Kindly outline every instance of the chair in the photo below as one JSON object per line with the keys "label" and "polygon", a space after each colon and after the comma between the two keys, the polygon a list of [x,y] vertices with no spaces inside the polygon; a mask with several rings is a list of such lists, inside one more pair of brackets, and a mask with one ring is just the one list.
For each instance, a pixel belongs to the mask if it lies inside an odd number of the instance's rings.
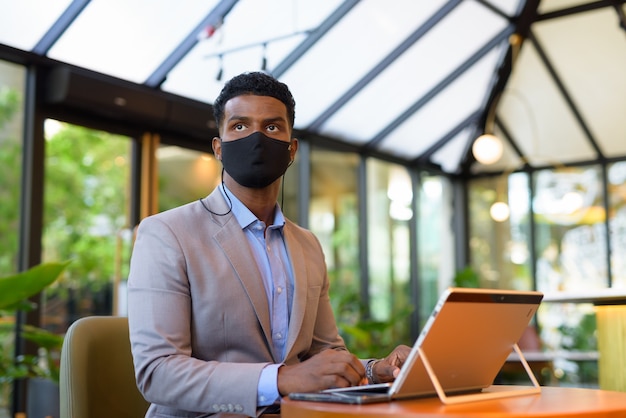
{"label": "chair", "polygon": [[124,317],[89,316],[75,321],[68,329],[62,348],[60,369],[60,418],[139,418],[144,416],[148,408],[149,404],[141,395],[136,385],[129,338],[128,319]]}

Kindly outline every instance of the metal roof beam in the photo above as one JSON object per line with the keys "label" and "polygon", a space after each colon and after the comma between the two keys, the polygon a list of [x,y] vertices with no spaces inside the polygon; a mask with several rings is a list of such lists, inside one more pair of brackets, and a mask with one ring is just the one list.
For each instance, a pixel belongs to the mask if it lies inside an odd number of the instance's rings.
{"label": "metal roof beam", "polygon": [[315,130],[322,126],[326,121],[380,74],[409,48],[414,44],[444,18],[457,6],[461,3],[461,0],[451,0],[440,9],[415,31],[402,42],[363,77],[349,89],[311,123],[308,128],[310,130]]}
{"label": "metal roof beam", "polygon": [[619,21],[620,23],[620,27],[625,30],[626,30],[626,14],[624,11],[623,5],[620,5],[617,1],[614,5],[615,10],[618,16]]}
{"label": "metal roof beam", "polygon": [[482,47],[467,60],[436,85],[427,93],[419,99],[384,128],[371,140],[365,145],[365,148],[371,148],[375,147],[388,135],[405,120],[415,113],[466,71],[493,49],[503,42],[507,40],[508,36],[512,33],[512,27],[508,26]]}
{"label": "metal roof beam", "polygon": [[198,36],[206,27],[211,26],[215,27],[219,26],[227,14],[231,11],[239,0],[221,0],[214,8],[187,36],[170,54],[147,79],[144,84],[150,87],[159,87],[166,79],[168,74],[181,60],[199,41]]}
{"label": "metal roof beam", "polygon": [[32,52],[41,55],[46,55],[50,49],[63,34],[74,21],[82,12],[91,0],[73,0],[72,2],[64,11],[37,43],[32,50]]}
{"label": "metal roof beam", "polygon": [[[485,129],[492,129],[492,126],[487,126],[488,120],[495,119],[497,106],[502,93],[507,84],[516,60],[533,23],[536,19],[539,0],[527,0],[520,8],[512,24],[515,35],[509,38],[509,46],[499,66],[495,75],[495,82],[488,93],[479,124],[481,128],[476,130],[475,137],[485,132]],[[475,160],[471,150],[473,141],[468,144],[465,155],[461,162],[460,167],[462,172],[469,172],[471,166]]]}
{"label": "metal roof beam", "polygon": [[334,26],[358,4],[360,0],[346,0],[329,16],[298,46],[270,72],[275,78],[279,78],[281,76],[312,47]]}

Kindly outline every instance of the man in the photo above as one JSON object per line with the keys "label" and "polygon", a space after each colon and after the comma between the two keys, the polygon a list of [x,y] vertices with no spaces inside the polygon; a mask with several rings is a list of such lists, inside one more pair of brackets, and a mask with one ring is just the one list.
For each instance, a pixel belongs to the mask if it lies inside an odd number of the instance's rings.
{"label": "man", "polygon": [[329,300],[329,283],[322,249],[313,234],[284,218],[277,201],[283,175],[295,157],[299,142],[292,135],[295,103],[286,85],[263,73],[244,73],[228,82],[213,106],[220,136],[212,139],[214,154],[223,164],[223,183],[205,199],[144,219],[139,226],[133,252],[128,286],[130,335],[138,387],[151,405],[147,416],[189,417],[204,414],[234,413],[254,417],[291,392],[317,391],[331,387],[344,387],[364,383],[366,374],[372,382],[392,381],[409,351],[407,346],[400,346],[386,359],[364,364],[347,350],[338,332]]}

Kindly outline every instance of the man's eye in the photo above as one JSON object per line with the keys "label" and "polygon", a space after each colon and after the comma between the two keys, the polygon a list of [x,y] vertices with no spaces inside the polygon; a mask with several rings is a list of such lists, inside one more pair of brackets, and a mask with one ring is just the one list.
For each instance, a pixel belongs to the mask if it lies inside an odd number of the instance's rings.
{"label": "man's eye", "polygon": [[279,128],[275,125],[270,125],[267,127],[268,131],[277,131],[278,129]]}
{"label": "man's eye", "polygon": [[237,124],[235,125],[234,126],[234,130],[238,131],[243,130],[244,126],[243,124]]}

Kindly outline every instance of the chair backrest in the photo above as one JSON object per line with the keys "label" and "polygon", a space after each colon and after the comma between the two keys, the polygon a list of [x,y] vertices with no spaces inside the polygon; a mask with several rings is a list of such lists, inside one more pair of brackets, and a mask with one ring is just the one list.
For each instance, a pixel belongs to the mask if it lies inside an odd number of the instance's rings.
{"label": "chair backrest", "polygon": [[136,385],[129,338],[128,321],[126,317],[100,316],[90,316],[75,321],[68,330],[63,344],[61,356],[60,395],[60,418],[139,418],[144,416],[148,408],[149,404],[141,395]]}

